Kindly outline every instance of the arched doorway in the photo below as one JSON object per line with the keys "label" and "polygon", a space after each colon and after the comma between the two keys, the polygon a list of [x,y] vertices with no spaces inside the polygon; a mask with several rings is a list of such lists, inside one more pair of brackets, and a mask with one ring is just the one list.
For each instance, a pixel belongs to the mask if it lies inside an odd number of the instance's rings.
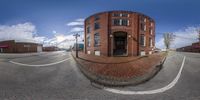
{"label": "arched doorway", "polygon": [[126,56],[127,54],[127,33],[125,32],[116,32],[112,35],[114,35],[113,44],[113,55],[116,56]]}

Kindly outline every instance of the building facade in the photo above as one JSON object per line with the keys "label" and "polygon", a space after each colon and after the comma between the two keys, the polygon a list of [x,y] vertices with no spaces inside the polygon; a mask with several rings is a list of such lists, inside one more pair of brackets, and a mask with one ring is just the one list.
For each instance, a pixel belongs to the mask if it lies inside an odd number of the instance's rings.
{"label": "building facade", "polygon": [[192,43],[192,45],[179,48],[175,49],[178,51],[183,52],[189,52],[200,53],[200,42],[194,42],[196,43]]}
{"label": "building facade", "polygon": [[85,23],[84,30],[85,28],[84,37],[85,38],[84,45],[84,52],[87,54],[95,55],[110,56],[136,56],[141,55],[152,54],[155,44],[155,23],[153,19],[143,14],[135,12],[129,11],[109,11],[107,12],[103,12],[95,14],[86,18]]}
{"label": "building facade", "polygon": [[40,44],[35,43],[21,42],[17,42],[14,40],[9,40],[5,41],[0,41],[0,53],[23,53],[38,52],[42,52],[42,45]]}
{"label": "building facade", "polygon": [[48,52],[54,51],[58,51],[60,49],[58,47],[54,46],[49,46],[47,47],[43,47],[43,51]]}

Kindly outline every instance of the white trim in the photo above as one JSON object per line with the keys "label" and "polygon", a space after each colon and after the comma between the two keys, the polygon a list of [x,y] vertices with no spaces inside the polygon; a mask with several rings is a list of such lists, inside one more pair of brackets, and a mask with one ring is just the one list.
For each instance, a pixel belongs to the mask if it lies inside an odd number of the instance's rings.
{"label": "white trim", "polygon": [[94,53],[96,56],[100,56],[100,51],[99,50],[95,50]]}
{"label": "white trim", "polygon": [[146,46],[146,37],[147,36],[143,35],[144,37],[144,45],[142,46]]}
{"label": "white trim", "polygon": [[120,27],[122,24],[122,19],[119,19],[120,23]]}
{"label": "white trim", "polygon": [[129,22],[131,21],[127,20],[127,25],[128,23],[127,27],[128,26],[131,24]]}
{"label": "white trim", "polygon": [[68,58],[57,62],[47,64],[33,65],[20,63],[19,62],[9,61],[11,63],[22,66],[36,67],[41,67],[54,65],[64,62],[71,59],[72,58]]}

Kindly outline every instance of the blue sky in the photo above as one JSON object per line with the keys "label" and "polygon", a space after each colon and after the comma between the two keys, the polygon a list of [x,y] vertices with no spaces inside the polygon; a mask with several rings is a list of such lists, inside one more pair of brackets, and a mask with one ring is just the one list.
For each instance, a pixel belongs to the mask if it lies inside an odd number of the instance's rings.
{"label": "blue sky", "polygon": [[200,22],[200,12],[199,14],[200,6],[200,0],[0,0],[0,13],[1,11],[0,19],[0,25],[15,25],[20,23],[24,23],[28,22],[33,24],[36,28],[38,36],[44,36],[50,38],[54,37],[54,31],[67,35],[72,27],[66,24],[81,18],[83,19],[95,13],[103,11],[116,10],[127,10],[139,12],[143,13],[153,18],[156,22],[156,41],[159,41],[162,36],[162,33],[167,32],[175,32],[182,29],[183,30],[188,27],[192,27],[199,26]]}

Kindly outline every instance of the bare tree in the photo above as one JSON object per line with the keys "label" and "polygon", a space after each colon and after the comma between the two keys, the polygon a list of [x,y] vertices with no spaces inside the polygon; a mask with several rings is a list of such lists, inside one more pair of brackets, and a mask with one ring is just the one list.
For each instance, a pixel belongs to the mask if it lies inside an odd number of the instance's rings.
{"label": "bare tree", "polygon": [[163,35],[164,39],[164,43],[166,47],[166,49],[169,49],[171,44],[173,40],[174,35],[172,34],[174,33],[164,33]]}

